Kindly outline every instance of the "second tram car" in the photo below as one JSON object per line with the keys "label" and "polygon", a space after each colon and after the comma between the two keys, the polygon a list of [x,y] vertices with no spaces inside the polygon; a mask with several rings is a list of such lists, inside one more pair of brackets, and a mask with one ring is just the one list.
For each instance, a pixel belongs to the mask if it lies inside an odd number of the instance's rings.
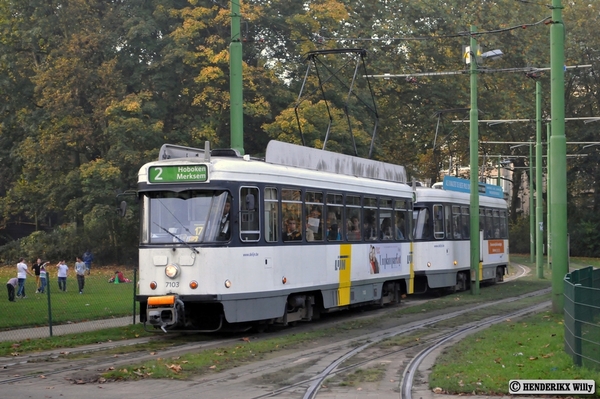
{"label": "second tram car", "polygon": [[[423,292],[433,289],[448,289],[452,291],[459,291],[468,289],[472,280],[470,268],[470,206],[469,181],[446,175],[442,188],[416,188],[414,208],[414,282],[415,292]],[[500,282],[508,271],[509,255],[507,204],[499,187],[480,183],[479,231],[480,241],[480,262],[479,279],[484,282]]]}

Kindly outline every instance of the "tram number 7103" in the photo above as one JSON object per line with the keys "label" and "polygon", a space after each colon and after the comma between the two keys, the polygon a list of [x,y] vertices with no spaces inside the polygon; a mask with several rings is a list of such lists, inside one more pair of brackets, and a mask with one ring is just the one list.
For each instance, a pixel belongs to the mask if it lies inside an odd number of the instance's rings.
{"label": "tram number 7103", "polygon": [[171,288],[175,288],[179,287],[179,282],[166,282],[166,287],[169,288],[169,287]]}

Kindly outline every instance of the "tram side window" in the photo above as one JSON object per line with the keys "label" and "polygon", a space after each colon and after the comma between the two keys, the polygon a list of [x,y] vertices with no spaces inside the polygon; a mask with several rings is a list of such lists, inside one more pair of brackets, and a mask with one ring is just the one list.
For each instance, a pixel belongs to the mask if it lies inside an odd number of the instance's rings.
{"label": "tram side window", "polygon": [[306,191],[305,196],[305,205],[307,218],[306,237],[307,241],[323,241],[323,194],[319,192]]}
{"label": "tram side window", "polygon": [[485,210],[484,208],[480,208],[479,211],[479,229],[480,233],[482,230],[484,233],[484,239],[487,239],[488,237],[486,229],[486,221]]}
{"label": "tram side window", "polygon": [[240,190],[239,209],[240,227],[240,237],[242,241],[249,242],[258,241],[260,238],[260,231],[259,214],[258,210],[260,201],[259,189],[255,187],[241,187]]}
{"label": "tram side window", "polygon": [[463,239],[469,239],[470,237],[470,215],[469,211],[470,211],[469,207],[464,206],[462,207],[461,208],[461,216],[462,214],[461,223],[461,228],[462,226],[461,234]]}
{"label": "tram side window", "polygon": [[327,237],[328,241],[340,241],[342,237],[343,229],[343,203],[341,194],[333,194],[329,193],[331,194],[327,194]]}
{"label": "tram side window", "polygon": [[379,225],[380,229],[379,238],[383,240],[392,240],[394,236],[393,228],[392,223],[392,202],[391,198],[380,197],[379,221]]}
{"label": "tram side window", "polygon": [[504,238],[504,239],[508,238],[507,220],[507,216],[506,211],[502,210],[500,212],[500,238]]}
{"label": "tram side window", "polygon": [[369,241],[378,240],[377,207],[377,198],[373,197],[364,197],[364,208],[363,231],[363,236],[365,240]]}
{"label": "tram side window", "polygon": [[493,217],[493,237],[497,239],[500,238],[500,223],[499,210],[496,209],[492,211]]}
{"label": "tram side window", "polygon": [[443,209],[442,205],[433,205],[434,225],[434,239],[442,239],[445,237],[444,232],[444,223],[443,225],[444,220]]}
{"label": "tram side window", "polygon": [[284,231],[282,235],[284,242],[298,242],[302,240],[302,232],[304,231],[302,228],[302,198],[300,190],[290,189],[281,189],[282,197],[283,227]]}
{"label": "tram side window", "polygon": [[491,209],[486,209],[485,212],[486,216],[485,221],[485,229],[486,227],[485,239],[490,239],[494,238],[494,226],[493,213]]}
{"label": "tram side window", "polygon": [[362,232],[361,203],[361,198],[358,196],[353,196],[347,195],[345,199],[346,201],[346,214],[348,219],[347,222],[347,228],[346,232],[348,241],[360,241],[362,237],[361,230]]}
{"label": "tram side window", "polygon": [[267,242],[274,242],[278,241],[280,234],[279,224],[277,216],[278,212],[277,211],[278,204],[277,189],[275,188],[265,188],[264,195],[265,200],[264,211],[264,216],[265,236]]}
{"label": "tram side window", "polygon": [[430,212],[429,208],[422,208],[413,210],[414,224],[414,239],[431,239],[433,235],[432,236],[433,225],[431,219]]}
{"label": "tram side window", "polygon": [[461,221],[461,211],[460,206],[452,206],[452,218],[453,236],[455,239],[459,239],[463,238],[462,235],[462,231],[463,227]]}
{"label": "tram side window", "polygon": [[449,205],[444,205],[444,214],[445,232],[445,236],[449,239],[453,238],[452,217],[451,210],[451,206]]}
{"label": "tram side window", "polygon": [[407,222],[409,219],[406,215],[408,211],[407,202],[406,200],[400,200],[396,199],[394,202],[394,212],[393,225],[395,226],[394,231],[394,238],[397,240],[404,240],[408,239],[406,232],[411,230],[407,228]]}

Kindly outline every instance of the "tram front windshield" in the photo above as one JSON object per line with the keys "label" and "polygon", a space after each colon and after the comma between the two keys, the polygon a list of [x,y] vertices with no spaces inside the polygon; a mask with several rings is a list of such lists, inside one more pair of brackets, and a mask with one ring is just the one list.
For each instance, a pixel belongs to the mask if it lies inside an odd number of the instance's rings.
{"label": "tram front windshield", "polygon": [[226,222],[228,227],[226,203],[228,199],[228,192],[207,190],[201,191],[195,191],[173,192],[169,191],[147,192],[143,193],[141,236],[141,242],[151,244],[214,242],[223,240],[223,226]]}

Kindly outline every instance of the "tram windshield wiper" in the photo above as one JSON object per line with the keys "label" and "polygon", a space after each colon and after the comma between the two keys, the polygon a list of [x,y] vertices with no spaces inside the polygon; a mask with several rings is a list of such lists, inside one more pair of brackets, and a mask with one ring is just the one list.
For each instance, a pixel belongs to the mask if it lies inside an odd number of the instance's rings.
{"label": "tram windshield wiper", "polygon": [[171,236],[190,249],[197,254],[199,254],[199,251],[183,240],[178,236],[162,226],[155,222],[154,223],[154,224]]}

